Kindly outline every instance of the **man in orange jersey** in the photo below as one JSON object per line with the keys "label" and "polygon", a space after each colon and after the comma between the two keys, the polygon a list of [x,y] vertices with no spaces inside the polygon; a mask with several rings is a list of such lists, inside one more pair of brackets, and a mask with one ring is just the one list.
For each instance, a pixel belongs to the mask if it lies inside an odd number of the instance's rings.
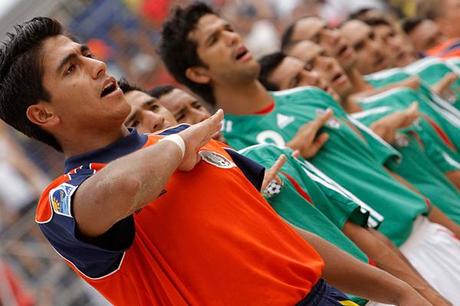
{"label": "man in orange jersey", "polygon": [[51,145],[66,155],[65,172],[45,189],[37,207],[36,220],[47,239],[74,271],[116,305],[295,305],[339,305],[344,295],[322,280],[322,276],[344,290],[379,301],[401,305],[425,305],[429,304],[406,284],[373,268],[357,269],[361,264],[317,237],[307,233],[302,234],[315,248],[307,243],[276,215],[258,191],[264,169],[225,149],[220,143],[208,140],[219,131],[223,113],[219,111],[207,120],[171,135],[145,135],[126,128],[123,124],[130,112],[130,107],[114,78],[108,75],[105,64],[95,59],[88,48],[63,35],[60,24],[50,18],[38,17],[20,26],[0,51],[0,76],[1,83],[0,114],[2,119],[24,133]]}

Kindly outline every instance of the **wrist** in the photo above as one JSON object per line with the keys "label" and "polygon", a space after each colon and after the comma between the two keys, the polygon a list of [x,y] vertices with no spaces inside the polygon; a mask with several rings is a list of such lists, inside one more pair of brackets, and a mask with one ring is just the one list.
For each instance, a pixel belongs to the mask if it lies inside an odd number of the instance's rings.
{"label": "wrist", "polygon": [[181,155],[181,159],[184,157],[186,148],[185,143],[183,139],[180,135],[176,134],[172,134],[164,137],[158,142],[165,142],[165,141],[169,142],[174,143],[179,150]]}

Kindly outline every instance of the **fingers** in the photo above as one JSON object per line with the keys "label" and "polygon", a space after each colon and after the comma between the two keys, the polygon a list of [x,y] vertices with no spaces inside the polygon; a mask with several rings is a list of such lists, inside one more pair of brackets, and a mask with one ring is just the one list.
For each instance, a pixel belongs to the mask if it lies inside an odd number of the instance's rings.
{"label": "fingers", "polygon": [[306,159],[314,157],[317,153],[329,139],[329,134],[325,133],[322,133],[317,137],[313,143],[309,145],[307,149],[302,151],[302,157]]}
{"label": "fingers", "polygon": [[273,165],[265,174],[262,186],[262,190],[266,188],[271,181],[277,178],[277,175],[287,160],[287,157],[283,154],[282,154]]}
{"label": "fingers", "polygon": [[333,113],[332,109],[328,108],[323,114],[318,116],[313,122],[318,126],[318,128],[322,127],[328,120],[330,120],[333,115]]}
{"label": "fingers", "polygon": [[325,133],[321,133],[316,139],[312,145],[312,150],[313,155],[309,157],[311,157],[314,156],[323,146],[328,140],[329,138],[329,134]]}
{"label": "fingers", "polygon": [[296,158],[300,156],[300,151],[298,150],[294,150],[292,154],[290,155],[295,158]]}

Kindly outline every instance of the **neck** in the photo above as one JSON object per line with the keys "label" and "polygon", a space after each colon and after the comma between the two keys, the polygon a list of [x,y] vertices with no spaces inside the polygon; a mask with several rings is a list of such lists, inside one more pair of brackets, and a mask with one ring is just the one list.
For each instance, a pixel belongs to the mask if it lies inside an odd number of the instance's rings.
{"label": "neck", "polygon": [[364,80],[364,79],[362,74],[355,68],[352,68],[346,72],[351,82],[353,88],[351,94],[355,94],[364,91],[368,90],[373,88]]}
{"label": "neck", "polygon": [[351,95],[347,95],[349,96],[343,98],[342,101],[342,107],[344,108],[345,112],[349,114],[359,112],[363,110],[359,105],[357,102],[355,102]]}
{"label": "neck", "polygon": [[272,97],[259,81],[255,80],[253,82],[236,84],[215,85],[214,93],[218,107],[222,108],[227,113],[237,115],[252,114],[270,105],[273,101]]}
{"label": "neck", "polygon": [[[65,158],[67,158],[78,155],[98,149],[107,146],[125,136],[129,134],[128,129],[123,125],[118,129],[107,131],[105,130],[100,132],[90,131],[90,134],[84,138],[81,136],[85,134],[78,130],[76,137],[72,137],[72,135],[68,135],[64,138],[65,137],[60,137],[59,142],[61,144]],[[74,141],[79,139],[83,141]]]}

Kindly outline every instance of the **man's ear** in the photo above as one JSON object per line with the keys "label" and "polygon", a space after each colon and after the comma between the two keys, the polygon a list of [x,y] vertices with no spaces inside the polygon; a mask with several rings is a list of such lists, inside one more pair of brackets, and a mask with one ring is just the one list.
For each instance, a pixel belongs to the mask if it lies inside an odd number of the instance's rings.
{"label": "man's ear", "polygon": [[208,73],[208,71],[205,67],[201,67],[195,66],[196,67],[191,67],[186,70],[185,74],[188,79],[196,83],[201,84],[206,84],[210,83],[211,79]]}
{"label": "man's ear", "polygon": [[26,115],[29,120],[33,123],[39,126],[44,128],[51,127],[55,127],[60,122],[60,118],[54,113],[53,109],[49,103],[43,102],[39,102],[36,104],[30,105],[26,111]]}

